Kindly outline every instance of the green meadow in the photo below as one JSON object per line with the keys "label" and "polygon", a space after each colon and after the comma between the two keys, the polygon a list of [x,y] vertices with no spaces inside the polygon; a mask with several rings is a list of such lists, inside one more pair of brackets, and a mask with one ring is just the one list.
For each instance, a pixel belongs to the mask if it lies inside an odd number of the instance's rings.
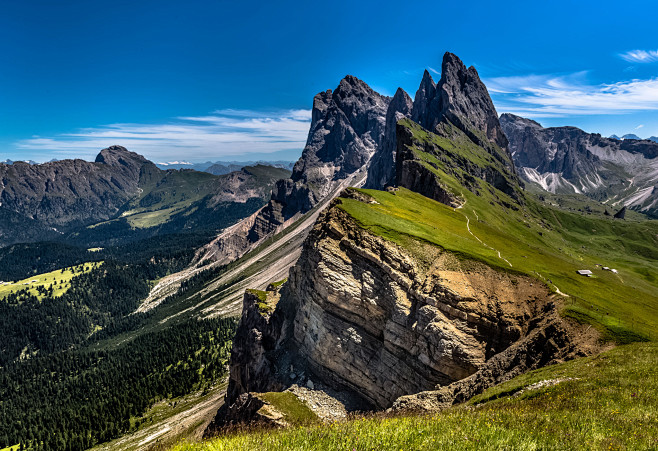
{"label": "green meadow", "polygon": [[280,450],[343,450],[347,451],[386,450],[583,450],[650,450],[658,448],[658,347],[657,343],[636,343],[621,346],[593,357],[579,359],[530,372],[490,389],[466,403],[435,414],[399,416],[381,415],[357,417],[347,421],[278,430],[254,430],[235,433],[203,443],[182,443],[173,448],[177,451]]}
{"label": "green meadow", "polygon": [[53,291],[52,297],[58,297],[65,293],[70,287],[71,279],[78,275],[88,272],[100,266],[103,262],[92,262],[36,275],[30,277],[19,281],[11,282],[3,282],[0,286],[0,299],[10,294],[27,289],[29,293],[41,299],[45,296],[39,292],[39,288],[43,288],[47,289],[52,285]]}

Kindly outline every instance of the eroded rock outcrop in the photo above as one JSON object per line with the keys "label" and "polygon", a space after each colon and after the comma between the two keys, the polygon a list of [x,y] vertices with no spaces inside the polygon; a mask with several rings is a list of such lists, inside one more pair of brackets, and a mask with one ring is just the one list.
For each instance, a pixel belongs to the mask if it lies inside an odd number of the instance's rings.
{"label": "eroded rock outcrop", "polygon": [[[400,183],[399,172],[401,161],[408,159],[409,155],[398,158],[397,152],[401,144],[397,132],[401,120],[409,118],[425,130],[451,141],[467,139],[474,145],[484,150],[499,161],[514,186],[518,186],[519,182],[511,155],[508,150],[508,141],[502,130],[497,113],[486,88],[474,67],[467,68],[459,58],[447,51],[443,57],[441,77],[438,83],[434,82],[429,72],[425,71],[413,101],[399,88],[388,108],[385,138],[381,149],[373,158],[368,171],[367,188],[382,189],[386,186]],[[495,186],[518,200],[519,198],[510,184],[503,186],[504,179],[496,178],[501,184]],[[421,167],[414,167],[413,171],[418,173],[419,183],[426,184],[431,175]],[[444,195],[432,197],[443,202]],[[409,139],[405,136],[402,145],[409,144]],[[481,177],[480,173],[473,173],[473,177]]]}
{"label": "eroded rock outcrop", "polygon": [[256,313],[253,300],[245,309],[234,347],[226,408],[217,415],[222,421],[244,419],[244,413],[236,402],[245,392],[281,390],[309,379],[363,400],[373,409],[398,408],[417,408],[423,403],[403,396],[429,391],[424,397],[443,407],[465,399],[500,381],[524,371],[581,353],[574,334],[557,313],[557,304],[546,286],[529,277],[493,269],[481,263],[459,259],[437,247],[419,241],[409,248],[403,248],[363,229],[341,208],[339,198],[333,207],[324,213],[308,237],[301,257],[293,269],[275,311],[265,318]]}
{"label": "eroded rock outcrop", "polygon": [[[365,229],[341,207],[340,197],[321,216],[306,239],[302,253],[281,293],[281,299],[267,321],[234,341],[234,355],[244,357],[255,351],[253,358],[236,358],[232,363],[226,407],[219,412],[216,423],[245,420],[240,400],[252,385],[263,391],[282,390],[295,384],[327,387],[359,401],[368,409],[401,409],[436,406],[443,407],[464,400],[504,379],[536,367],[583,353],[577,334],[559,317],[557,302],[545,284],[521,274],[493,268],[409,236],[404,247]],[[401,89],[389,107],[381,152],[395,136],[395,151],[374,158],[368,173],[373,186],[383,188],[389,175],[379,164],[395,161],[395,184],[456,208],[464,205],[461,192],[466,189],[477,195],[485,189],[491,205],[514,209],[523,208],[523,195],[494,107],[474,68],[467,69],[458,58],[449,53],[444,56],[441,80],[436,85],[427,71],[412,105]],[[369,204],[377,202],[366,193],[348,190],[341,196]],[[259,319],[247,322],[244,316],[240,329],[263,322]],[[270,350],[258,342],[276,343]],[[387,126],[396,123],[394,135]]]}

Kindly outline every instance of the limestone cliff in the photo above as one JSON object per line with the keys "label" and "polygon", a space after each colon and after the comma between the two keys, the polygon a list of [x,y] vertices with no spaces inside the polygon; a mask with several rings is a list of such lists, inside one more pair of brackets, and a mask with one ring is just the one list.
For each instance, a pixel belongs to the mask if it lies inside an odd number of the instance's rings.
{"label": "limestone cliff", "polygon": [[[419,400],[400,397],[439,388],[439,392],[428,395],[434,404],[445,406],[464,399],[512,375],[581,353],[572,332],[557,312],[557,304],[546,286],[529,277],[493,269],[481,263],[460,258],[435,246],[418,241],[406,249],[363,229],[342,209],[340,197],[322,216],[308,237],[301,257],[292,270],[275,311],[264,316],[257,311],[255,297],[246,294],[245,308],[234,344],[226,408],[217,415],[219,424],[245,418],[238,397],[249,391],[279,391],[294,384],[305,385],[309,380],[359,399],[372,409],[416,407],[422,404]],[[345,195],[369,202],[367,196],[348,191]]]}

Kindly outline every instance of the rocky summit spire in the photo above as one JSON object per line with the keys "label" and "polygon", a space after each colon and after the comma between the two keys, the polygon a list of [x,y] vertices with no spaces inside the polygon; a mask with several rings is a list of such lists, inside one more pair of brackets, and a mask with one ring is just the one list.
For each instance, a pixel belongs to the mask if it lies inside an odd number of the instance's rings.
{"label": "rocky summit spire", "polygon": [[429,123],[431,119],[430,109],[430,105],[436,94],[436,84],[427,70],[425,70],[419,87],[416,93],[413,104],[412,120],[426,128],[431,128]]}
{"label": "rocky summit spire", "polygon": [[386,121],[383,141],[381,147],[375,154],[368,169],[368,176],[365,188],[381,189],[392,183],[395,175],[395,157],[397,144],[396,139],[396,125],[399,120],[405,117],[410,117],[412,113],[413,103],[410,97],[402,88],[398,88],[394,96],[389,105],[386,115]]}
{"label": "rocky summit spire", "polygon": [[461,60],[454,54],[446,52],[442,64],[442,75],[437,87],[437,99],[439,103],[440,119],[445,118],[461,129],[477,142],[482,140],[477,132],[483,132],[486,137],[503,149],[507,148],[508,142],[501,128],[498,116],[492,101],[484,84],[480,79],[476,69],[472,66],[467,69]]}

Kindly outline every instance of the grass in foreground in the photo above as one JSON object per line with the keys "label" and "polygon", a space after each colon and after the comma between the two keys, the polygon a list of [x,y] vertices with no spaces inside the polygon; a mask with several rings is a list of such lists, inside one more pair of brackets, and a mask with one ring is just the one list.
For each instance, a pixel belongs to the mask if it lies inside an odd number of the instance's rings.
{"label": "grass in foreground", "polygon": [[[284,449],[307,450],[327,449],[334,450],[425,450],[434,449],[467,450],[486,449],[545,450],[582,449],[624,449],[645,450],[658,448],[658,343],[638,343],[620,347],[593,357],[580,359],[530,372],[491,389],[467,403],[430,416],[381,417],[363,418],[331,424],[272,431],[257,431],[219,438],[200,444],[183,443],[175,447],[176,451],[217,450],[277,450]],[[517,394],[520,389],[540,381],[566,379],[554,385]]]}

